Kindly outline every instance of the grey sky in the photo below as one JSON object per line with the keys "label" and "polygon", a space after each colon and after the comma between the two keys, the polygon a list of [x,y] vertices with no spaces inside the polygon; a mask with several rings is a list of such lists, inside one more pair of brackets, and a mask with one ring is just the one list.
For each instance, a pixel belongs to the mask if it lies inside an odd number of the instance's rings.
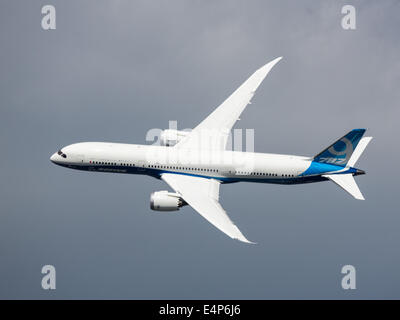
{"label": "grey sky", "polygon": [[[341,28],[341,8],[347,1],[7,1],[0,2],[0,146],[0,298],[256,298],[400,298],[399,256],[398,137],[400,67],[398,38],[400,5],[398,1],[351,1],[357,11],[357,30],[348,32]],[[60,147],[77,141],[109,141],[144,144],[147,129],[168,127],[168,120],[177,120],[179,128],[193,127],[212,111],[256,69],[277,56],[283,56],[264,82],[236,128],[255,128],[255,151],[308,155],[315,154],[352,128],[366,127],[374,138],[357,165],[368,173],[356,179],[367,201],[357,201],[330,182],[297,186],[246,184],[224,185],[221,189],[221,202],[231,217],[247,237],[259,244],[252,247],[230,239],[210,225],[189,207],[175,214],[159,214],[148,209],[150,192],[169,189],[163,182],[148,177],[77,172],[52,165],[48,157]],[[50,292],[40,289],[41,266],[52,263],[57,269],[57,290]],[[52,3],[57,9],[57,30],[44,32],[41,28],[41,6]],[[357,270],[357,289],[351,292],[340,289],[341,266],[353,264]]]}

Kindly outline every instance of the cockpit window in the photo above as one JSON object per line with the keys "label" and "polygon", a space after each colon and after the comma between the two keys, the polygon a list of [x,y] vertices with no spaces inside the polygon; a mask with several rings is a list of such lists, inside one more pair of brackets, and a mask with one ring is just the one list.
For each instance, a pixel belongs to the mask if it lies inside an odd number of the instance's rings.
{"label": "cockpit window", "polygon": [[67,155],[60,150],[56,153],[59,155],[63,157],[63,158],[67,158]]}

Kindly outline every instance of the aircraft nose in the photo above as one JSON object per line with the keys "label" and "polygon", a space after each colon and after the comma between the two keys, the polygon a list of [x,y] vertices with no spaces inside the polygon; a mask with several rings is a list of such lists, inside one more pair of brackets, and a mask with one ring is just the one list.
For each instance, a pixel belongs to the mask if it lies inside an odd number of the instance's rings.
{"label": "aircraft nose", "polygon": [[50,158],[50,161],[54,163],[55,163],[56,160],[58,155],[56,154],[58,153],[54,153]]}

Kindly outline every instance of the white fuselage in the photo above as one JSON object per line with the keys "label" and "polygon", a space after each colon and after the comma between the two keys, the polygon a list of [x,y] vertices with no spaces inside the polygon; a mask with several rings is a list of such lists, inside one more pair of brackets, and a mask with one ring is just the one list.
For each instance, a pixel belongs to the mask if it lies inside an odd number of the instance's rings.
{"label": "white fuselage", "polygon": [[188,149],[177,149],[173,147],[99,142],[84,142],[67,146],[51,157],[51,161],[59,165],[74,169],[91,171],[121,173],[144,174],[159,178],[161,174],[166,172],[213,178],[225,183],[242,181],[289,184],[309,182],[303,174],[311,164],[312,160],[307,157],[275,154],[209,150],[196,151]]}

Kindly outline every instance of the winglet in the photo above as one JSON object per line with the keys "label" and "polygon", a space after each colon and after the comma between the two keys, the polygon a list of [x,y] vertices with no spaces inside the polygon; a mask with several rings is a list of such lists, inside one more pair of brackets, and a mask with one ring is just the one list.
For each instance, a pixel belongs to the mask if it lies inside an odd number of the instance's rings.
{"label": "winglet", "polygon": [[238,240],[245,243],[252,244],[258,244],[255,242],[250,241],[245,238],[245,240],[237,239]]}
{"label": "winglet", "polygon": [[241,232],[237,227],[235,224],[236,234],[235,236],[231,236],[233,240],[234,239],[235,239],[245,243],[252,244],[258,244],[255,242],[249,241]]}
{"label": "winglet", "polygon": [[255,80],[256,85],[254,87],[253,94],[255,91],[268,74],[273,67],[282,59],[282,57],[278,57],[271,61],[266,64],[253,73],[253,74],[246,82],[250,80]]}

